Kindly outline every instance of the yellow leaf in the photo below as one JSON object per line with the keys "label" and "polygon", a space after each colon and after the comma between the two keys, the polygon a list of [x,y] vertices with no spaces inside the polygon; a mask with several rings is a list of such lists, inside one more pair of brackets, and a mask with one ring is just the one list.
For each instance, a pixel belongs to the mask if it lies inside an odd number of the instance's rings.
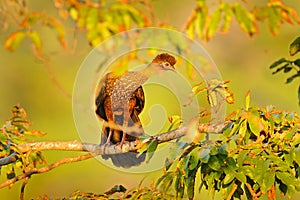
{"label": "yellow leaf", "polygon": [[30,31],[32,32],[28,32],[27,35],[31,40],[33,44],[36,48],[36,50],[41,51],[42,47],[42,41],[40,35],[35,31]]}
{"label": "yellow leaf", "polygon": [[246,94],[246,98],[245,109],[248,110],[250,106],[250,90],[248,90]]}
{"label": "yellow leaf", "polygon": [[11,34],[10,35],[6,40],[5,43],[5,48],[11,51],[14,51],[20,44],[24,39],[26,35],[24,32],[18,31],[16,32],[15,32]]}

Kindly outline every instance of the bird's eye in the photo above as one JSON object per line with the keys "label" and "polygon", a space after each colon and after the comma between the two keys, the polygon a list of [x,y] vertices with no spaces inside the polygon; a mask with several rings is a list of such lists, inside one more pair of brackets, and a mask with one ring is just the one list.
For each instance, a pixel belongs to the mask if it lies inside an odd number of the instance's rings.
{"label": "bird's eye", "polygon": [[165,63],[164,64],[165,67],[169,67],[171,65],[167,62]]}

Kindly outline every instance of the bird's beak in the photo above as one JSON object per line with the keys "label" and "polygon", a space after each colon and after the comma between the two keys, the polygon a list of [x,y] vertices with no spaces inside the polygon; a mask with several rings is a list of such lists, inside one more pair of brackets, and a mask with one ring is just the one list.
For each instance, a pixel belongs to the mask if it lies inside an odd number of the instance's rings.
{"label": "bird's beak", "polygon": [[168,68],[168,70],[175,72],[176,72],[175,67],[174,66],[170,66],[172,67]]}

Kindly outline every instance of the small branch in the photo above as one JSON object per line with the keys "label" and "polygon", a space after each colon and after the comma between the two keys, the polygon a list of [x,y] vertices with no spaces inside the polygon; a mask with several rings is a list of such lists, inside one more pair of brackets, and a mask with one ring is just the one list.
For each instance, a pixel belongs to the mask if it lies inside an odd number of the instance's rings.
{"label": "small branch", "polygon": [[245,183],[245,184],[249,191],[252,196],[252,199],[254,200],[258,200],[258,199],[262,194],[262,192],[261,191],[257,193],[255,193],[255,192],[249,183]]}
{"label": "small branch", "polygon": [[225,199],[227,200],[231,200],[231,199],[234,194],[234,193],[236,190],[238,186],[236,183],[235,183],[232,188],[232,189],[228,195],[229,196]]}
{"label": "small branch", "polygon": [[13,153],[6,157],[0,159],[0,166],[6,165],[12,163],[16,161],[18,157],[17,153],[13,152],[15,153]]}
{"label": "small branch", "polygon": [[20,200],[24,200],[24,198],[25,188],[29,180],[29,176],[27,177],[26,177],[22,185],[21,190],[20,196]]}
{"label": "small branch", "polygon": [[[75,157],[68,158],[64,158],[53,163],[47,166],[40,168],[34,168],[20,175],[6,181],[0,184],[0,188],[2,188],[10,185],[20,180],[25,179],[28,177],[29,177],[34,174],[37,174],[47,172],[61,165],[68,163],[76,162],[88,159],[93,157],[93,155],[89,153],[87,154]],[[25,184],[26,186],[26,183]]]}

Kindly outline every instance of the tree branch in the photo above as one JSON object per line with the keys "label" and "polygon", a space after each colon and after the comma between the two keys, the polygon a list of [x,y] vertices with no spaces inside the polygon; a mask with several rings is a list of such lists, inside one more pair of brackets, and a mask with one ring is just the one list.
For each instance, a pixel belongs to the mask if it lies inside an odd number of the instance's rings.
{"label": "tree branch", "polygon": [[[141,143],[140,141],[124,142],[123,146],[117,145],[111,145],[101,144],[103,145],[88,143],[84,143],[77,141],[71,141],[67,142],[35,142],[31,143],[19,144],[17,147],[22,153],[47,150],[57,150],[72,151],[89,152],[93,155],[107,155],[118,154],[138,150],[142,144]],[[151,140],[156,140],[160,143],[167,142],[181,137],[185,135],[190,126],[186,125],[170,131],[157,135],[149,137],[148,139],[141,142],[145,143]],[[230,121],[223,124],[215,125],[211,125],[208,123],[203,124],[199,124],[198,131],[202,133],[207,133],[209,130],[209,133],[220,133],[225,126],[232,121]],[[18,157],[18,153],[14,153],[4,158],[0,158],[0,166],[6,165],[12,163],[16,161]]]}
{"label": "tree branch", "polygon": [[87,154],[75,157],[68,158],[64,158],[53,163],[47,166],[40,168],[34,168],[24,173],[6,181],[0,184],[0,188],[2,188],[10,185],[16,182],[31,176],[31,175],[36,174],[47,172],[61,165],[68,163],[76,162],[88,159],[92,157],[93,157],[93,155],[89,153]]}
{"label": "tree branch", "polygon": [[0,159],[0,166],[6,165],[14,162],[17,160],[18,156],[16,152],[13,153],[6,157]]}

